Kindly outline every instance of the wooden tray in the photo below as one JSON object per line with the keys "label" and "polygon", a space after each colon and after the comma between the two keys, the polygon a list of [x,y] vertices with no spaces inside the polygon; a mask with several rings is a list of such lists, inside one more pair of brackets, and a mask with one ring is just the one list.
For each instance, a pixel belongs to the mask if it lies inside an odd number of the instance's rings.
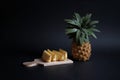
{"label": "wooden tray", "polygon": [[31,67],[39,65],[48,66],[60,65],[65,64],[69,64],[73,63],[73,61],[69,59],[65,60],[66,61],[61,61],[49,62],[44,62],[40,59],[34,59],[34,61],[28,62],[24,62],[23,65],[25,65],[27,67]]}

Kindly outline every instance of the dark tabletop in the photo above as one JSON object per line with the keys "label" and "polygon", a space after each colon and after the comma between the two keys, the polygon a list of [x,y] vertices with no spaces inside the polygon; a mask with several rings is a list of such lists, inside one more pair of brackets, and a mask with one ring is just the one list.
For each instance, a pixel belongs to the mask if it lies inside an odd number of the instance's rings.
{"label": "dark tabletop", "polygon": [[[22,65],[22,62],[27,61],[33,60],[34,58],[38,58],[38,56],[26,55],[20,54],[22,55],[7,55],[9,56],[3,55],[1,57],[1,70],[2,76],[4,80],[8,79],[23,80],[120,80],[120,56],[119,52],[114,50],[115,51],[95,51],[93,52],[91,57],[89,61],[85,62],[74,61],[74,63],[73,64],[69,64],[56,66],[42,67],[44,66],[35,66],[37,67],[28,68]],[[103,52],[105,53],[102,53]]]}
{"label": "dark tabletop", "polygon": [[[2,1],[0,5],[1,12],[0,19],[0,38],[1,36],[0,43],[0,71],[1,75],[0,76],[0,80],[120,80],[120,21],[120,5],[119,0],[14,0],[5,1],[7,0],[0,0]],[[45,48],[62,48],[66,50],[65,48],[69,48],[71,43],[65,35],[65,26],[67,26],[64,21],[64,19],[69,18],[71,18],[74,12],[80,13],[82,17],[83,16],[87,13],[93,13],[93,19],[95,20],[99,20],[100,22],[98,26],[98,28],[101,32],[102,33],[98,33],[98,38],[97,40],[91,39],[92,43],[95,47],[94,48],[95,50],[92,51],[92,55],[89,61],[85,62],[74,61],[74,63],[72,64],[63,65],[47,67],[38,66],[31,68],[27,68],[21,64],[25,61],[30,61],[34,59],[35,58],[39,58],[40,56],[39,54],[35,54],[30,51],[36,51],[40,49],[41,49],[41,51]],[[114,48],[116,50],[111,50]],[[26,50],[24,53],[24,49]],[[97,47],[98,50],[96,50]],[[23,53],[22,51],[23,48]],[[70,56],[69,57],[71,60]]]}

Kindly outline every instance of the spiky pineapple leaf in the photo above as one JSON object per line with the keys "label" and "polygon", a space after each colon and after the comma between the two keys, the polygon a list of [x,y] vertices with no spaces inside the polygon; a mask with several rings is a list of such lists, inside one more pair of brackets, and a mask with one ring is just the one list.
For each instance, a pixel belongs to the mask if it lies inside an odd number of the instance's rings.
{"label": "spiky pineapple leaf", "polygon": [[92,21],[91,20],[90,25],[93,25],[99,23],[99,21]]}
{"label": "spiky pineapple leaf", "polygon": [[65,21],[69,24],[74,25],[80,27],[81,27],[82,20],[80,15],[78,13],[74,13],[73,18],[75,19],[65,19]]}
{"label": "spiky pineapple leaf", "polygon": [[92,36],[97,39],[96,35],[94,33],[91,29],[88,29],[86,30],[89,36]]}
{"label": "spiky pineapple leaf", "polygon": [[85,42],[90,42],[89,39],[88,33],[87,35],[86,33]]}
{"label": "spiky pineapple leaf", "polygon": [[83,16],[82,19],[82,23],[81,24],[83,28],[86,28],[90,26],[86,26],[91,22],[91,18],[92,14],[90,13],[91,14],[86,14],[86,16]]}
{"label": "spiky pineapple leaf", "polygon": [[86,26],[89,22],[90,24],[92,14],[88,14],[84,17],[86,17]]}
{"label": "spiky pineapple leaf", "polygon": [[65,21],[69,24],[76,25],[74,20],[69,19],[65,19]]}
{"label": "spiky pineapple leaf", "polygon": [[85,35],[82,31],[81,36],[80,38],[79,36],[79,40],[80,44],[84,44],[83,43],[85,39],[84,40],[85,36]]}
{"label": "spiky pineapple leaf", "polygon": [[78,30],[75,28],[71,29],[66,29],[65,32],[66,30],[65,34],[69,34],[74,33]]}
{"label": "spiky pineapple leaf", "polygon": [[88,19],[91,19],[92,14],[90,13],[91,14],[86,14],[86,16],[84,16]]}
{"label": "spiky pineapple leaf", "polygon": [[84,17],[81,18],[83,22],[86,21],[86,17],[82,16]]}
{"label": "spiky pineapple leaf", "polygon": [[96,39],[97,39],[97,37],[92,31],[91,35]]}
{"label": "spiky pineapple leaf", "polygon": [[95,28],[97,23],[99,22],[95,20],[93,22],[91,19],[92,14],[86,14],[85,16],[81,17],[78,13],[74,13],[73,18],[74,19],[65,19],[65,20],[69,25],[70,26],[66,28],[66,34],[70,37],[68,38],[72,38],[75,42],[76,40],[76,43],[81,44],[84,42],[89,42],[89,36],[91,36],[97,39],[96,34],[95,36],[94,32],[101,32],[99,30]]}
{"label": "spiky pineapple leaf", "polygon": [[81,27],[85,27],[86,25],[86,17],[83,16],[81,20],[82,20]]}
{"label": "spiky pineapple leaf", "polygon": [[85,14],[87,15],[82,17],[83,21],[88,21],[86,20],[91,19],[92,14]]}
{"label": "spiky pineapple leaf", "polygon": [[96,25],[89,25],[92,27],[96,27]]}
{"label": "spiky pineapple leaf", "polygon": [[85,34],[88,34],[86,29],[82,28],[84,29],[82,29]]}
{"label": "spiky pineapple leaf", "polygon": [[89,37],[88,33],[86,29],[81,29],[84,31],[85,37],[85,42],[89,42]]}
{"label": "spiky pineapple leaf", "polygon": [[65,21],[69,24],[76,26],[80,26],[79,27],[81,26],[79,22],[75,19],[65,19]]}
{"label": "spiky pineapple leaf", "polygon": [[80,34],[80,30],[77,30],[76,35],[76,42],[78,43],[79,42]]}
{"label": "spiky pineapple leaf", "polygon": [[95,32],[99,32],[101,31],[93,27],[89,28],[88,30]]}
{"label": "spiky pineapple leaf", "polygon": [[96,32],[100,32],[100,30],[93,28],[92,30]]}
{"label": "spiky pineapple leaf", "polygon": [[73,17],[75,17],[77,21],[76,20],[77,24],[79,24],[79,28],[81,25],[82,21],[81,17],[78,13],[74,13],[75,16]]}

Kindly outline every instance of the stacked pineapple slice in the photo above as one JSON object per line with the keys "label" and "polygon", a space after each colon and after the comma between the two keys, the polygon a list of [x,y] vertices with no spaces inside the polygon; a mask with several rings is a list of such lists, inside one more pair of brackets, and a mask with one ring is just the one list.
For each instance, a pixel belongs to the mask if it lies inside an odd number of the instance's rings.
{"label": "stacked pineapple slice", "polygon": [[52,50],[52,51],[49,49],[45,50],[44,49],[42,56],[42,60],[46,62],[60,61],[68,60],[67,59],[67,51],[63,50],[64,49],[59,49],[59,51],[56,50]]}

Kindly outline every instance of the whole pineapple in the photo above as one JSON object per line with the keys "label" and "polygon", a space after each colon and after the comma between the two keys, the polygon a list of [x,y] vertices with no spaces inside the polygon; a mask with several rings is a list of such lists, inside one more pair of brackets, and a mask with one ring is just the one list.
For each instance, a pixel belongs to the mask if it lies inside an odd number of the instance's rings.
{"label": "whole pineapple", "polygon": [[74,19],[65,19],[65,23],[66,21],[68,25],[68,27],[66,27],[66,31],[65,31],[67,35],[68,35],[71,40],[71,37],[73,41],[72,42],[72,54],[74,59],[82,61],[86,61],[89,60],[89,59],[91,55],[91,45],[89,39],[90,36],[94,36],[92,37],[97,38],[95,34],[93,33],[96,32],[100,32],[99,30],[95,28],[97,23],[99,22],[95,20],[96,21],[92,21],[91,18],[92,14],[86,14],[85,16],[81,17],[78,13],[74,13],[73,18]]}

